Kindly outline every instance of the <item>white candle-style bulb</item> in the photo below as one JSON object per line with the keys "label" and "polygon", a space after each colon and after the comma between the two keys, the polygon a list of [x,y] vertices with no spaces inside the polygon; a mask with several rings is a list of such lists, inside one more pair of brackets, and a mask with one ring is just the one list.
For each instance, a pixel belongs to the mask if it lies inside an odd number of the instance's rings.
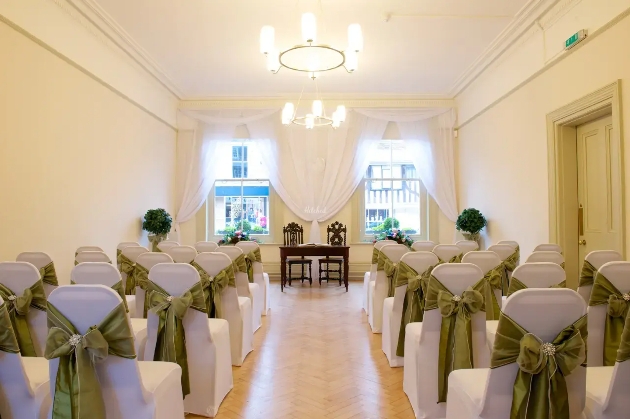
{"label": "white candle-style bulb", "polygon": [[335,113],[337,113],[340,121],[343,122],[346,120],[346,109],[344,105],[338,105],[337,109],[336,109]]}
{"label": "white candle-style bulb", "polygon": [[314,115],[312,114],[307,114],[305,118],[306,129],[313,129],[314,127]]}
{"label": "white candle-style bulb", "polygon": [[333,128],[337,128],[339,127],[341,123],[340,116],[337,110],[332,114],[332,126]]}
{"label": "white candle-style bulb", "polygon": [[273,50],[267,54],[267,69],[272,72],[277,72],[280,68],[279,53],[277,50]]}
{"label": "white candle-style bulb", "polygon": [[294,114],[294,107],[293,103],[288,102],[290,103],[286,103],[283,109],[282,114],[282,123],[285,125],[289,125],[292,121]]}
{"label": "white candle-style bulb", "polygon": [[318,118],[323,116],[323,105],[321,100],[316,100],[313,102],[312,109],[313,115]]}
{"label": "white candle-style bulb", "polygon": [[316,18],[314,14],[310,13],[304,13],[302,16],[302,22],[301,20],[302,28],[302,38],[305,43],[315,43],[316,39],[316,34],[317,30],[316,23]]}
{"label": "white candle-style bulb", "polygon": [[275,29],[271,26],[263,26],[261,30],[260,39],[260,52],[264,54],[268,54],[274,50],[275,34]]}
{"label": "white candle-style bulb", "polygon": [[348,28],[348,35],[349,49],[354,51],[359,52],[363,50],[363,39],[361,27],[359,24],[351,24]]}
{"label": "white candle-style bulb", "polygon": [[345,65],[346,69],[350,72],[353,72],[357,70],[358,64],[358,56],[356,51],[352,50],[347,50],[345,53],[345,59],[346,57]]}

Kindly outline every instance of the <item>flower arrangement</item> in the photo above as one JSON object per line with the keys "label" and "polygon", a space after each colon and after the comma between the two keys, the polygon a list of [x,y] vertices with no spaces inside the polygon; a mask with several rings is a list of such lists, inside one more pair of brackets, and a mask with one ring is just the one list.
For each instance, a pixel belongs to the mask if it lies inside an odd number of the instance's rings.
{"label": "flower arrangement", "polygon": [[238,231],[230,232],[226,233],[222,239],[218,241],[219,245],[231,244],[235,244],[241,241],[251,241],[258,242],[258,240],[249,236],[247,232],[240,230],[236,230]]}
{"label": "flower arrangement", "polygon": [[413,244],[413,240],[410,236],[406,235],[404,231],[400,230],[397,228],[394,228],[386,230],[378,235],[375,235],[374,243],[379,240],[391,240],[395,241],[399,244],[403,244],[409,247]]}

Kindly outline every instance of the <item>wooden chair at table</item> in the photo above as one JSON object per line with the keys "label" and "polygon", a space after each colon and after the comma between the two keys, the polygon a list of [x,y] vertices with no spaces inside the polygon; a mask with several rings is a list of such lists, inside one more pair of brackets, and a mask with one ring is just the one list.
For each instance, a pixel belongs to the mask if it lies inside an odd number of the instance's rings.
{"label": "wooden chair at table", "polygon": [[[339,277],[331,279],[338,279],[340,287],[342,284],[343,270],[344,258],[337,256],[327,256],[319,259],[319,282],[321,286],[322,279],[328,282],[331,278],[329,273],[336,273]],[[337,221],[336,221],[327,227],[327,244],[334,246],[346,246],[346,239],[347,227]],[[335,265],[337,269],[331,269],[329,265]],[[325,276],[321,275],[325,272]]]}
{"label": "wooden chair at table", "polygon": [[[297,265],[301,266],[301,276],[294,279],[300,279],[303,283],[305,279],[308,279],[310,284],[312,284],[312,259],[307,259],[303,256],[297,256],[295,257],[287,257],[286,262],[288,266],[288,283],[290,287],[292,279],[291,274],[293,265]],[[287,246],[294,246],[303,244],[303,227],[294,222],[292,222],[283,227],[284,245]],[[305,267],[308,266],[309,277],[305,277]]]}

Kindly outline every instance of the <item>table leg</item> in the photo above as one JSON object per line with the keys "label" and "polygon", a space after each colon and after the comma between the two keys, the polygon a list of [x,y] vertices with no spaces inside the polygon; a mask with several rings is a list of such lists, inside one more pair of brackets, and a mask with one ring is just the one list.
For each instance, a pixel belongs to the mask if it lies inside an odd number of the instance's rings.
{"label": "table leg", "polygon": [[348,292],[349,282],[348,284],[349,276],[349,252],[347,252],[344,256],[344,281],[346,289],[346,292]]}
{"label": "table leg", "polygon": [[282,293],[285,285],[286,271],[286,255],[281,255],[281,291]]}

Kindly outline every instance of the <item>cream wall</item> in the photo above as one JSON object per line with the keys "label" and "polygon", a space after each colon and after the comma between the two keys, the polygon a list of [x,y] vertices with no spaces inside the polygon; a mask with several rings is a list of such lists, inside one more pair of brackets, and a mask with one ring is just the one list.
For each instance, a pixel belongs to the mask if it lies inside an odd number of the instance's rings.
{"label": "cream wall", "polygon": [[48,252],[55,262],[61,283],[68,283],[75,250],[79,245],[99,245],[114,259],[116,244],[124,240],[147,240],[141,231],[141,218],[148,208],[162,207],[174,213],[175,130],[35,42],[8,25],[0,22],[0,202],[0,260],[14,260],[20,251],[37,250]]}
{"label": "cream wall", "polygon": [[[630,122],[630,91],[627,86],[630,81],[630,55],[627,50],[630,37],[630,17],[625,17],[604,32],[595,37],[476,117],[460,129],[456,152],[458,188],[458,197],[460,208],[471,206],[479,209],[490,219],[485,240],[490,243],[505,239],[517,240],[521,245],[523,258],[527,256],[536,244],[549,241],[547,144],[546,115],[555,110],[619,79],[622,83],[622,119]],[[462,102],[461,114],[471,114],[468,98]],[[626,193],[630,185],[630,171],[625,170]],[[625,162],[630,161],[630,148],[625,147]]]}

